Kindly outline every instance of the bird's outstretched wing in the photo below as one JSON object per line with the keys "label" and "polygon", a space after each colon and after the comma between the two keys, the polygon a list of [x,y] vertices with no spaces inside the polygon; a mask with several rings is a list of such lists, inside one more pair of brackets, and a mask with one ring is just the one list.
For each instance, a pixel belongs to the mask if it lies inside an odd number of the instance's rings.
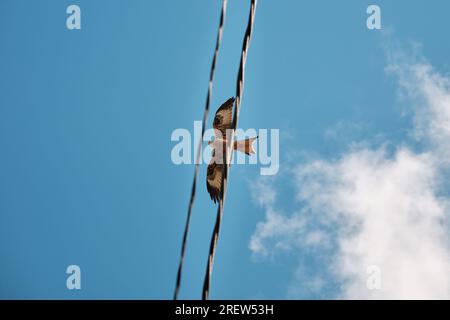
{"label": "bird's outstretched wing", "polygon": [[[221,159],[217,159],[215,150],[213,150],[213,156],[208,166],[207,171],[207,189],[210,195],[215,204],[220,199],[221,195],[222,181],[222,173],[223,165]],[[226,129],[232,129],[232,115],[233,105],[236,98],[232,97],[222,104],[216,112],[215,117],[213,123],[213,127],[215,130],[215,134],[217,138],[226,139]],[[217,153],[217,156],[219,156],[224,153]],[[226,145],[224,142],[223,147],[225,150]]]}
{"label": "bird's outstretched wing", "polygon": [[233,106],[235,99],[236,98],[232,97],[222,104],[216,112],[215,117],[213,123],[213,128],[216,129],[216,136],[218,133],[218,129],[222,135],[220,138],[226,138],[226,131],[227,129],[231,129],[232,125],[232,112]]}
{"label": "bird's outstretched wing", "polygon": [[219,201],[220,197],[221,197],[222,179],[222,171],[223,165],[221,164],[217,164],[213,158],[209,164],[207,168],[207,180],[206,178],[207,189],[209,193],[211,198],[214,202]]}

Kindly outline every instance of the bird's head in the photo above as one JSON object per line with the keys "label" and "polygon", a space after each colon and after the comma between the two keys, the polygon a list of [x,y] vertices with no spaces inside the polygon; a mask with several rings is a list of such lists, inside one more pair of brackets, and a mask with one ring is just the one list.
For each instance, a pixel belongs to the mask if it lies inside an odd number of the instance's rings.
{"label": "bird's head", "polygon": [[215,137],[212,137],[210,141],[208,141],[208,145],[211,145],[214,141]]}

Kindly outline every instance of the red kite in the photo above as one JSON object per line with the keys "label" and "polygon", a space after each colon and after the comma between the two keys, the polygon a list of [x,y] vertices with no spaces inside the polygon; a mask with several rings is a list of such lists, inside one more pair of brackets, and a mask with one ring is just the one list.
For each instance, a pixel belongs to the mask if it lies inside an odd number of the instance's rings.
{"label": "red kite", "polygon": [[[224,152],[226,152],[227,138],[226,131],[232,129],[232,111],[235,98],[233,97],[222,104],[216,112],[213,123],[213,127],[215,132],[215,137],[207,143],[212,146],[212,158],[207,168],[207,177],[206,182],[208,191],[212,200],[216,203],[221,196],[222,176],[222,172],[224,160]],[[233,149],[244,153],[248,155],[254,154],[253,143],[258,137],[254,137],[244,140],[238,141],[234,141]]]}

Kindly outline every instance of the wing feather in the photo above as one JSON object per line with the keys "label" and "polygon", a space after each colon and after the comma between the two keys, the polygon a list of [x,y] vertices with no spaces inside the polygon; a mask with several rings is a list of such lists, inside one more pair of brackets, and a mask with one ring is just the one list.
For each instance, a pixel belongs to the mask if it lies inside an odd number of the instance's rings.
{"label": "wing feather", "polygon": [[209,193],[211,198],[214,202],[219,201],[221,195],[222,179],[222,169],[223,165],[222,164],[218,164],[214,161],[211,161],[207,169],[207,189]]}
{"label": "wing feather", "polygon": [[226,131],[227,129],[231,129],[232,125],[232,112],[235,99],[236,98],[232,97],[222,104],[216,112],[215,117],[213,123],[213,128],[217,130],[220,130],[221,133],[223,138],[226,138]]}

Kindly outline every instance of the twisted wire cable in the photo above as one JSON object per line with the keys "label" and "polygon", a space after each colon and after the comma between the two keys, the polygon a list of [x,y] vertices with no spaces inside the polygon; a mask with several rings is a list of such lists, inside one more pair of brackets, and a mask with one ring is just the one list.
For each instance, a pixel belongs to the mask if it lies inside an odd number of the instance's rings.
{"label": "twisted wire cable", "polygon": [[219,203],[216,220],[211,240],[209,253],[203,287],[202,295],[202,299],[205,300],[209,299],[211,277],[213,268],[213,263],[218,240],[223,213],[228,180],[229,166],[232,158],[233,148],[234,133],[237,127],[239,118],[240,106],[242,98],[244,86],[245,70],[247,55],[253,30],[253,26],[256,10],[257,0],[251,0],[250,10],[247,27],[244,37],[239,68],[237,79],[235,107],[231,132],[227,134],[227,152],[224,153],[224,163],[222,171],[221,196],[219,199]]}
{"label": "twisted wire cable", "polygon": [[202,141],[205,130],[205,126],[208,118],[209,111],[212,94],[213,84],[215,69],[221,42],[226,13],[227,4],[227,0],[223,0],[217,37],[215,49],[211,66],[208,88],[202,124],[201,136],[197,146],[196,155],[195,169],[188,210],[186,222],[182,240],[181,254],[177,273],[176,284],[173,299],[177,301],[180,288],[187,240],[192,212],[193,205],[195,200],[196,188],[199,166],[200,158],[202,147]]}

